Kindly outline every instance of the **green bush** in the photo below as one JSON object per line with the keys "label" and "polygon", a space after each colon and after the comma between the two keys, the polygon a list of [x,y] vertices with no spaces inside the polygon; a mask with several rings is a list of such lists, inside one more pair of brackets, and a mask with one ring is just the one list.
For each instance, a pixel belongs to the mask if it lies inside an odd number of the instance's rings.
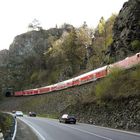
{"label": "green bush", "polygon": [[131,45],[134,50],[136,50],[140,49],[140,41],[139,40],[135,40],[131,42]]}
{"label": "green bush", "polygon": [[97,98],[97,99],[102,100],[110,100],[115,98],[117,90],[119,89],[118,86],[119,88],[119,84],[117,84],[121,81],[118,80],[121,75],[122,71],[119,69],[114,69],[110,75],[102,80],[96,85],[95,90],[95,94]]}
{"label": "green bush", "polygon": [[11,126],[13,121],[13,117],[11,115],[4,113],[0,113],[0,128],[5,136],[6,131],[11,129],[10,126]]}
{"label": "green bush", "polygon": [[30,79],[33,84],[38,78],[38,72],[33,72],[33,73],[30,78]]}
{"label": "green bush", "polygon": [[107,47],[111,45],[113,41],[112,35],[111,37],[110,35],[107,39],[106,44]]}
{"label": "green bush", "polygon": [[55,114],[40,114],[37,116],[44,117],[54,119],[58,119],[59,115],[57,113]]}
{"label": "green bush", "polygon": [[136,68],[136,70],[131,73],[132,84],[131,82],[132,85],[133,83],[134,90],[139,92],[135,93],[137,92],[134,93],[139,94],[140,92],[139,93],[140,88],[139,84],[140,86],[140,66],[139,64]]}
{"label": "green bush", "polygon": [[136,97],[140,95],[140,66],[136,66],[135,69],[128,70],[122,71],[118,69],[114,69],[110,75],[97,83],[95,90],[95,93],[97,100],[114,100],[119,99],[132,97]]}
{"label": "green bush", "polygon": [[140,79],[140,66],[139,64],[136,68],[136,71],[133,71],[131,74],[132,79],[139,81]]}

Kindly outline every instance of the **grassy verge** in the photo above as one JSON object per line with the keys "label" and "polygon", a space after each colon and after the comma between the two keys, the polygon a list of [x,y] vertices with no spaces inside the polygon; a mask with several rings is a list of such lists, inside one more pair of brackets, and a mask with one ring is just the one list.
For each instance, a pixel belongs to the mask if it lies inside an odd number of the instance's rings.
{"label": "grassy verge", "polygon": [[37,116],[42,117],[50,118],[54,119],[58,119],[58,116],[60,115],[56,114],[40,114]]}
{"label": "grassy verge", "polygon": [[10,137],[9,136],[13,128],[13,122],[14,124],[13,119],[13,117],[11,115],[4,113],[0,113],[0,129],[1,129],[4,136],[4,138]]}

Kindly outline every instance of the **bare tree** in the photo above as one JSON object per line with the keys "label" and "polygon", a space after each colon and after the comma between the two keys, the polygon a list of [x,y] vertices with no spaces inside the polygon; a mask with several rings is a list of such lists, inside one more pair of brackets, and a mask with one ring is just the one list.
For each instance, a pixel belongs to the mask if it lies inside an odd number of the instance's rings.
{"label": "bare tree", "polygon": [[29,22],[28,29],[31,30],[35,30],[39,31],[42,30],[42,27],[39,21],[40,20],[34,19],[30,24]]}

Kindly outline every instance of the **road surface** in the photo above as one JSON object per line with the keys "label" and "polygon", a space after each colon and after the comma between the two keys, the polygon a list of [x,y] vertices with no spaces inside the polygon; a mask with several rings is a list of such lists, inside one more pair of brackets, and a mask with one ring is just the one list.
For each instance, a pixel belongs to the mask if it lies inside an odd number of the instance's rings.
{"label": "road surface", "polygon": [[29,126],[31,127],[31,128],[37,136],[39,140],[140,140],[140,134],[138,133],[134,133],[130,132],[122,131],[111,129],[101,127],[93,125],[84,124],[80,123],[74,124],[69,124],[59,123],[59,121],[54,119],[50,119],[38,117],[31,117],[26,116],[22,117],[18,117],[17,119],[19,119]]}
{"label": "road surface", "polygon": [[21,120],[17,119],[17,129],[18,127],[16,134],[15,140],[38,140],[38,137],[37,136],[30,127],[23,122]]}

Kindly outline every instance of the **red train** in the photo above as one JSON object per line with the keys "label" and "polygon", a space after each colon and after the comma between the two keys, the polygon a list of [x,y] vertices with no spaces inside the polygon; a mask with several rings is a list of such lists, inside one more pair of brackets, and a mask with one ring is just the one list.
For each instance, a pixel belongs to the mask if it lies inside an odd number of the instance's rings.
{"label": "red train", "polygon": [[40,94],[47,93],[64,89],[71,87],[80,85],[91,82],[104,77],[108,75],[111,71],[113,68],[117,67],[121,69],[128,69],[140,63],[140,53],[138,53],[133,56],[125,58],[125,59],[112,64],[108,65],[105,66],[91,71],[81,75],[68,80],[51,85],[34,89],[31,89],[22,91],[18,91],[14,92],[14,96],[21,96],[36,95]]}

